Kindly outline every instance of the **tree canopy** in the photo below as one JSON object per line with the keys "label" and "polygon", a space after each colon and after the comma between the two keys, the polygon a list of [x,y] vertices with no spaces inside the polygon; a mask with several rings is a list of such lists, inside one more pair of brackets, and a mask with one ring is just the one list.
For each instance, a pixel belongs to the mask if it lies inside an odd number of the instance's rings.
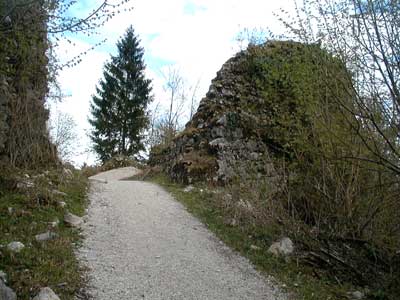
{"label": "tree canopy", "polygon": [[91,106],[91,117],[89,121],[93,128],[90,136],[94,145],[93,148],[103,162],[116,155],[133,156],[144,149],[143,140],[143,133],[148,124],[147,105],[152,101],[151,90],[151,81],[145,77],[144,49],[140,45],[140,41],[136,35],[133,28],[129,27],[124,36],[117,44],[118,52],[116,56],[112,56],[109,62],[105,64],[104,68],[103,77],[96,88],[96,95],[93,96]]}

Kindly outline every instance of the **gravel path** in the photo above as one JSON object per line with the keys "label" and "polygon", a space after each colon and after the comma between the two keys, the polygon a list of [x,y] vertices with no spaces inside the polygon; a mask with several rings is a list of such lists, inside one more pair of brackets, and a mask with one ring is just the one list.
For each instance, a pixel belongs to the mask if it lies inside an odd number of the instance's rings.
{"label": "gravel path", "polygon": [[89,213],[84,228],[85,241],[78,254],[85,265],[89,266],[89,292],[95,300],[169,299],[178,300],[202,299],[206,300],[241,299],[286,299],[286,297],[274,287],[269,279],[261,276],[250,264],[248,260],[236,254],[223,244],[196,219],[188,213],[182,205],[174,200],[168,193],[158,186],[147,182],[123,181],[118,180],[135,174],[137,170],[133,168],[123,168],[99,174],[91,178],[91,184]]}

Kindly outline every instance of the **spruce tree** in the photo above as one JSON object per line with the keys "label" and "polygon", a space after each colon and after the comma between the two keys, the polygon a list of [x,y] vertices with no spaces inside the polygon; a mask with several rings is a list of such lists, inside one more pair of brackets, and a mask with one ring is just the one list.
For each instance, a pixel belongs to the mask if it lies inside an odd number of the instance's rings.
{"label": "spruce tree", "polygon": [[94,145],[94,149],[99,156],[101,161],[103,162],[116,155],[133,156],[144,149],[143,140],[143,132],[148,124],[148,117],[146,111],[147,106],[151,100],[151,81],[145,78],[145,65],[143,60],[144,50],[140,46],[140,42],[131,25],[127,30],[125,36],[117,43],[118,55],[112,56],[109,62],[105,64],[104,68],[103,77],[96,89],[97,94],[93,96],[91,106],[91,117],[89,121],[92,126],[91,139]]}

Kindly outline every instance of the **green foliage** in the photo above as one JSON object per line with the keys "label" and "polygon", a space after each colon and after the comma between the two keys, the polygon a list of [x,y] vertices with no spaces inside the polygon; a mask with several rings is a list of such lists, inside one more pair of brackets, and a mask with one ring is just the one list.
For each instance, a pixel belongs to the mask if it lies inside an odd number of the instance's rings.
{"label": "green foliage", "polygon": [[[381,182],[386,176],[379,168],[372,175],[370,171],[372,166],[366,162],[354,161],[352,157],[363,157],[367,159],[368,152],[359,136],[363,129],[354,130],[357,124],[354,116],[348,108],[354,107],[353,100],[344,89],[350,84],[350,75],[339,61],[315,45],[305,45],[290,42],[268,43],[263,47],[250,48],[251,59],[248,63],[248,75],[263,96],[263,102],[254,107],[253,111],[265,109],[263,128],[254,128],[273,154],[276,161],[283,159],[288,173],[286,181],[287,185],[284,198],[289,198],[292,210],[303,220],[310,224],[320,226],[332,233],[342,235],[362,236],[371,213],[379,203],[375,198],[382,194]],[[376,186],[371,192],[361,187]],[[393,191],[389,191],[384,198],[393,196]]]}
{"label": "green foliage", "polygon": [[143,131],[148,124],[148,117],[146,111],[147,106],[151,100],[151,81],[145,78],[145,65],[143,61],[144,49],[140,47],[138,38],[135,36],[133,28],[130,27],[123,38],[117,43],[118,51],[118,56],[111,56],[111,61],[105,65],[103,74],[104,78],[101,80],[97,89],[97,95],[93,96],[91,107],[91,112],[92,116],[89,121],[93,127],[91,138],[94,144],[94,149],[103,163],[118,154],[126,156],[132,156],[144,149],[143,142]]}
{"label": "green foliage", "polygon": [[[338,108],[335,104],[331,90],[340,88],[342,82],[336,79],[340,77],[345,82],[347,74],[343,66],[326,52],[320,49],[318,45],[305,45],[293,42],[270,42],[263,46],[249,47],[249,59],[243,63],[249,80],[254,84],[263,101],[255,104],[249,109],[255,112],[263,110],[263,128],[257,128],[259,136],[276,155],[290,157],[296,149],[296,144],[307,135],[311,137],[314,124],[313,121],[322,109],[338,116]],[[325,72],[327,68],[336,70],[338,77],[331,81],[329,86],[323,86],[322,78],[326,77]],[[351,98],[343,93],[343,101],[351,105]]]}
{"label": "green foliage", "polygon": [[[259,206],[259,210],[274,211],[285,222],[289,232],[302,246],[304,251],[318,252],[326,247],[341,257],[344,264],[332,264],[328,267],[334,271],[331,276],[362,285],[369,284],[374,288],[381,286],[390,295],[397,294],[390,266],[400,243],[400,237],[398,233],[399,207],[398,199],[399,191],[398,176],[380,164],[375,163],[376,157],[369,147],[378,148],[385,143],[378,132],[371,132],[366,124],[360,123],[356,111],[356,97],[349,92],[353,77],[340,61],[318,46],[289,42],[272,42],[262,46],[248,49],[252,57],[243,67],[249,79],[258,88],[264,102],[251,104],[249,109],[255,112],[263,110],[262,126],[243,123],[247,131],[257,134],[269,148],[279,179],[279,188],[257,197],[265,200],[265,207]],[[380,262],[373,265],[367,247],[373,247],[375,258]],[[377,109],[375,120],[383,119]],[[254,198],[248,198],[251,203],[255,203]],[[348,242],[343,246],[343,240]]]}

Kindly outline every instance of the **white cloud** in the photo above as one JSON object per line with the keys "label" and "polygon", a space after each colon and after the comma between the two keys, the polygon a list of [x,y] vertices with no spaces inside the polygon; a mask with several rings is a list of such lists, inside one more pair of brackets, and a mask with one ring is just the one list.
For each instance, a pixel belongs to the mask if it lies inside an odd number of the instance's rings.
{"label": "white cloud", "polygon": [[[73,93],[58,108],[72,114],[75,118],[81,132],[89,127],[87,122],[89,105],[96,84],[102,76],[102,67],[109,54],[104,52],[104,48],[115,49],[115,43],[124,33],[127,27],[132,25],[142,41],[146,54],[147,62],[153,69],[146,70],[149,78],[153,79],[153,90],[156,100],[161,101],[166,98],[162,88],[163,82],[160,72],[162,65],[157,66],[156,61],[170,61],[175,63],[189,84],[194,84],[200,78],[202,83],[199,90],[199,95],[203,96],[206,92],[210,82],[223,63],[239,49],[239,44],[235,39],[242,28],[268,28],[275,32],[282,32],[282,27],[279,22],[274,16],[272,12],[278,12],[281,7],[289,8],[293,1],[289,0],[274,1],[248,0],[173,0],[167,1],[145,0],[137,0],[130,3],[135,8],[130,12],[123,12],[114,18],[101,29],[101,35],[99,39],[108,38],[106,47],[101,47],[88,54],[80,65],[62,72],[59,79],[64,90]],[[75,41],[77,47],[71,47],[67,42],[59,46],[59,53],[62,59],[70,57],[91,46],[82,39]],[[76,159],[81,164],[85,158],[81,157]]]}

